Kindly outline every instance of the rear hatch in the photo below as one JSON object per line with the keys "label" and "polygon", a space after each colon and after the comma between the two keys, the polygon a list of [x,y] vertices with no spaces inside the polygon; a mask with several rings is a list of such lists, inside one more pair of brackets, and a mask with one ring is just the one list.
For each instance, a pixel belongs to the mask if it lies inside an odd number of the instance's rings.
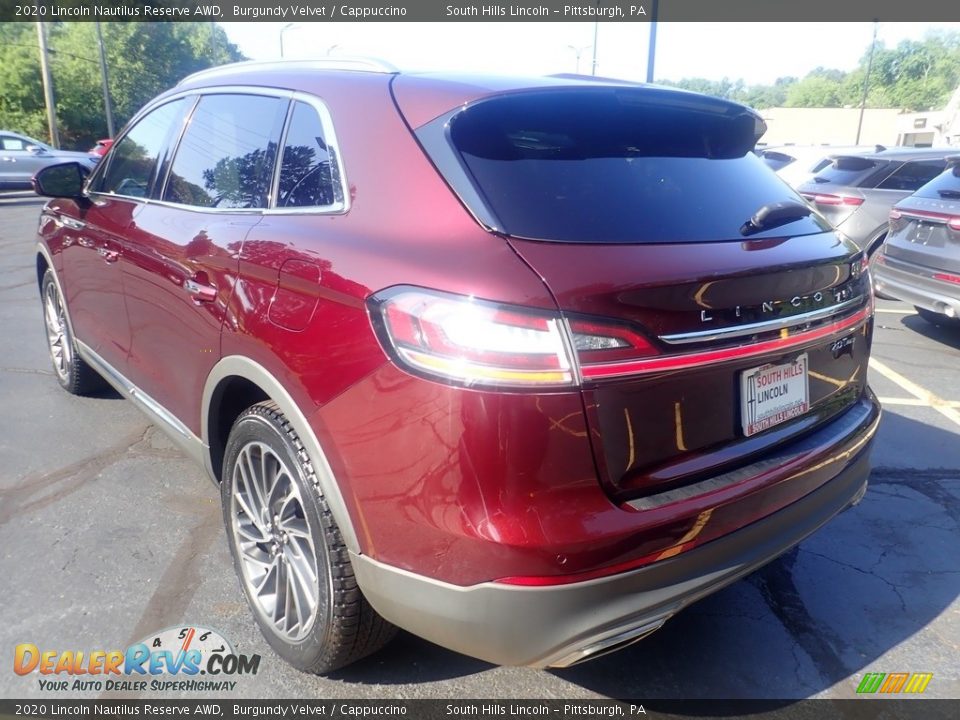
{"label": "rear hatch", "polygon": [[660,88],[580,87],[501,94],[469,104],[418,129],[417,136],[448,182],[481,223],[504,237],[548,285],[568,323],[580,363],[584,404],[600,478],[612,498],[626,500],[669,492],[755,459],[773,446],[807,432],[849,407],[863,393],[869,348],[871,299],[861,256],[750,151],[765,127],[752,110],[724,101]]}
{"label": "rear hatch", "polygon": [[925,185],[914,194],[898,203],[890,214],[890,228],[884,248],[885,257],[960,276],[960,156],[949,158],[950,165],[947,170]]}

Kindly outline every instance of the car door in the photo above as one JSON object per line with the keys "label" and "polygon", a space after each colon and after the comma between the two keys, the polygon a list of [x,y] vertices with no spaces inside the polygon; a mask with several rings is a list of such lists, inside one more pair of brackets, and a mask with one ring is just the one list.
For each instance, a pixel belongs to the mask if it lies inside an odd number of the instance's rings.
{"label": "car door", "polygon": [[192,433],[200,435],[200,400],[207,375],[220,357],[220,332],[236,280],[241,246],[249,230],[260,221],[269,202],[276,155],[290,99],[282,96],[209,92],[201,96],[188,119],[162,186],[155,188],[155,200],[139,210],[126,237],[122,263],[131,331],[131,345],[128,362],[129,380],[187,426]]}
{"label": "car door", "polygon": [[12,135],[0,135],[0,186],[29,188],[31,178],[36,172],[49,163],[50,153],[42,145],[34,144],[27,139]]}
{"label": "car door", "polygon": [[127,132],[92,178],[88,186],[90,202],[83,205],[78,218],[68,219],[72,232],[64,244],[63,278],[75,336],[121,374],[125,374],[126,359],[131,343],[120,263],[125,235],[130,231],[134,216],[142,207],[156,177],[158,162],[178,115],[183,109],[183,101],[163,105],[138,120]]}

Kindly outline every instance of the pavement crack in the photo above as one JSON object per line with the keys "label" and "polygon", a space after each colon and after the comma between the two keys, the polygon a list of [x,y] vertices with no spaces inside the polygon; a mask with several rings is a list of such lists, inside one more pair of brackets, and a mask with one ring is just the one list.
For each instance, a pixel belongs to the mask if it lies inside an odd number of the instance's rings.
{"label": "pavement crack", "polygon": [[88,481],[93,479],[105,469],[125,456],[134,446],[143,441],[151,426],[147,426],[122,438],[113,445],[95,455],[70,464],[54,471],[26,476],[11,487],[0,489],[0,527],[11,519],[43,508],[60,501],[80,488]]}
{"label": "pavement crack", "polygon": [[846,647],[844,640],[829,628],[818,622],[811,616],[793,579],[793,568],[799,553],[794,549],[750,576],[747,581],[755,586],[774,615],[808,656],[819,673],[831,682],[835,682],[848,676],[851,671],[841,657]]}
{"label": "pavement crack", "polygon": [[31,368],[4,367],[0,367],[0,372],[3,372],[19,374],[31,374],[49,376],[53,376],[54,372],[51,370],[47,370]]}
{"label": "pavement crack", "polygon": [[[897,597],[904,612],[907,612],[907,604],[896,583],[891,582],[885,578],[878,575],[870,569],[865,570],[854,565],[840,561],[835,558],[801,547],[800,546],[799,551],[832,563],[864,575],[872,577],[886,584],[893,592]],[[878,563],[873,567],[879,567]],[[881,556],[885,555],[886,551]]]}

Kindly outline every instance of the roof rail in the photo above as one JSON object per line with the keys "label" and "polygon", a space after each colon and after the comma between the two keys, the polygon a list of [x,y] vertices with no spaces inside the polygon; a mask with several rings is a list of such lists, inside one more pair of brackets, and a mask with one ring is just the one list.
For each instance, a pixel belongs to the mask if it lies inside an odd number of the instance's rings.
{"label": "roof rail", "polygon": [[184,78],[178,85],[201,79],[208,79],[233,73],[239,70],[267,70],[276,69],[299,70],[344,70],[394,74],[400,72],[398,68],[382,59],[370,57],[337,56],[330,58],[286,60],[247,61],[217,66],[196,72]]}

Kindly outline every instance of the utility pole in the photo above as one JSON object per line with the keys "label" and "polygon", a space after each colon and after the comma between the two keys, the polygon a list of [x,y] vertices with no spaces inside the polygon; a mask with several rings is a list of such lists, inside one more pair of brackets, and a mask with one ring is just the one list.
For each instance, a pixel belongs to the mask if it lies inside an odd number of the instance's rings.
{"label": "utility pole", "polygon": [[40,60],[48,122],[48,126],[51,145],[56,148],[60,149],[59,135],[57,125],[53,87],[48,61],[48,51],[46,41],[44,22],[37,21],[38,40],[40,51]]}
{"label": "utility pole", "polygon": [[650,30],[648,52],[648,58],[646,80],[647,83],[654,83],[654,72],[656,45],[657,24],[658,10],[658,0],[653,0],[652,11],[652,15],[650,23]]}
{"label": "utility pole", "polygon": [[856,136],[855,142],[856,146],[860,144],[860,140],[863,120],[869,88],[871,70],[877,38],[878,26],[878,20],[874,20],[873,36],[868,57],[868,64],[864,81],[863,93]]}
{"label": "utility pole", "polygon": [[102,35],[100,22],[96,20],[95,27],[99,52],[99,59],[101,72],[105,115],[107,126],[108,136],[111,138],[115,137],[114,125],[113,120],[109,90],[108,68],[106,61],[104,43]]}

